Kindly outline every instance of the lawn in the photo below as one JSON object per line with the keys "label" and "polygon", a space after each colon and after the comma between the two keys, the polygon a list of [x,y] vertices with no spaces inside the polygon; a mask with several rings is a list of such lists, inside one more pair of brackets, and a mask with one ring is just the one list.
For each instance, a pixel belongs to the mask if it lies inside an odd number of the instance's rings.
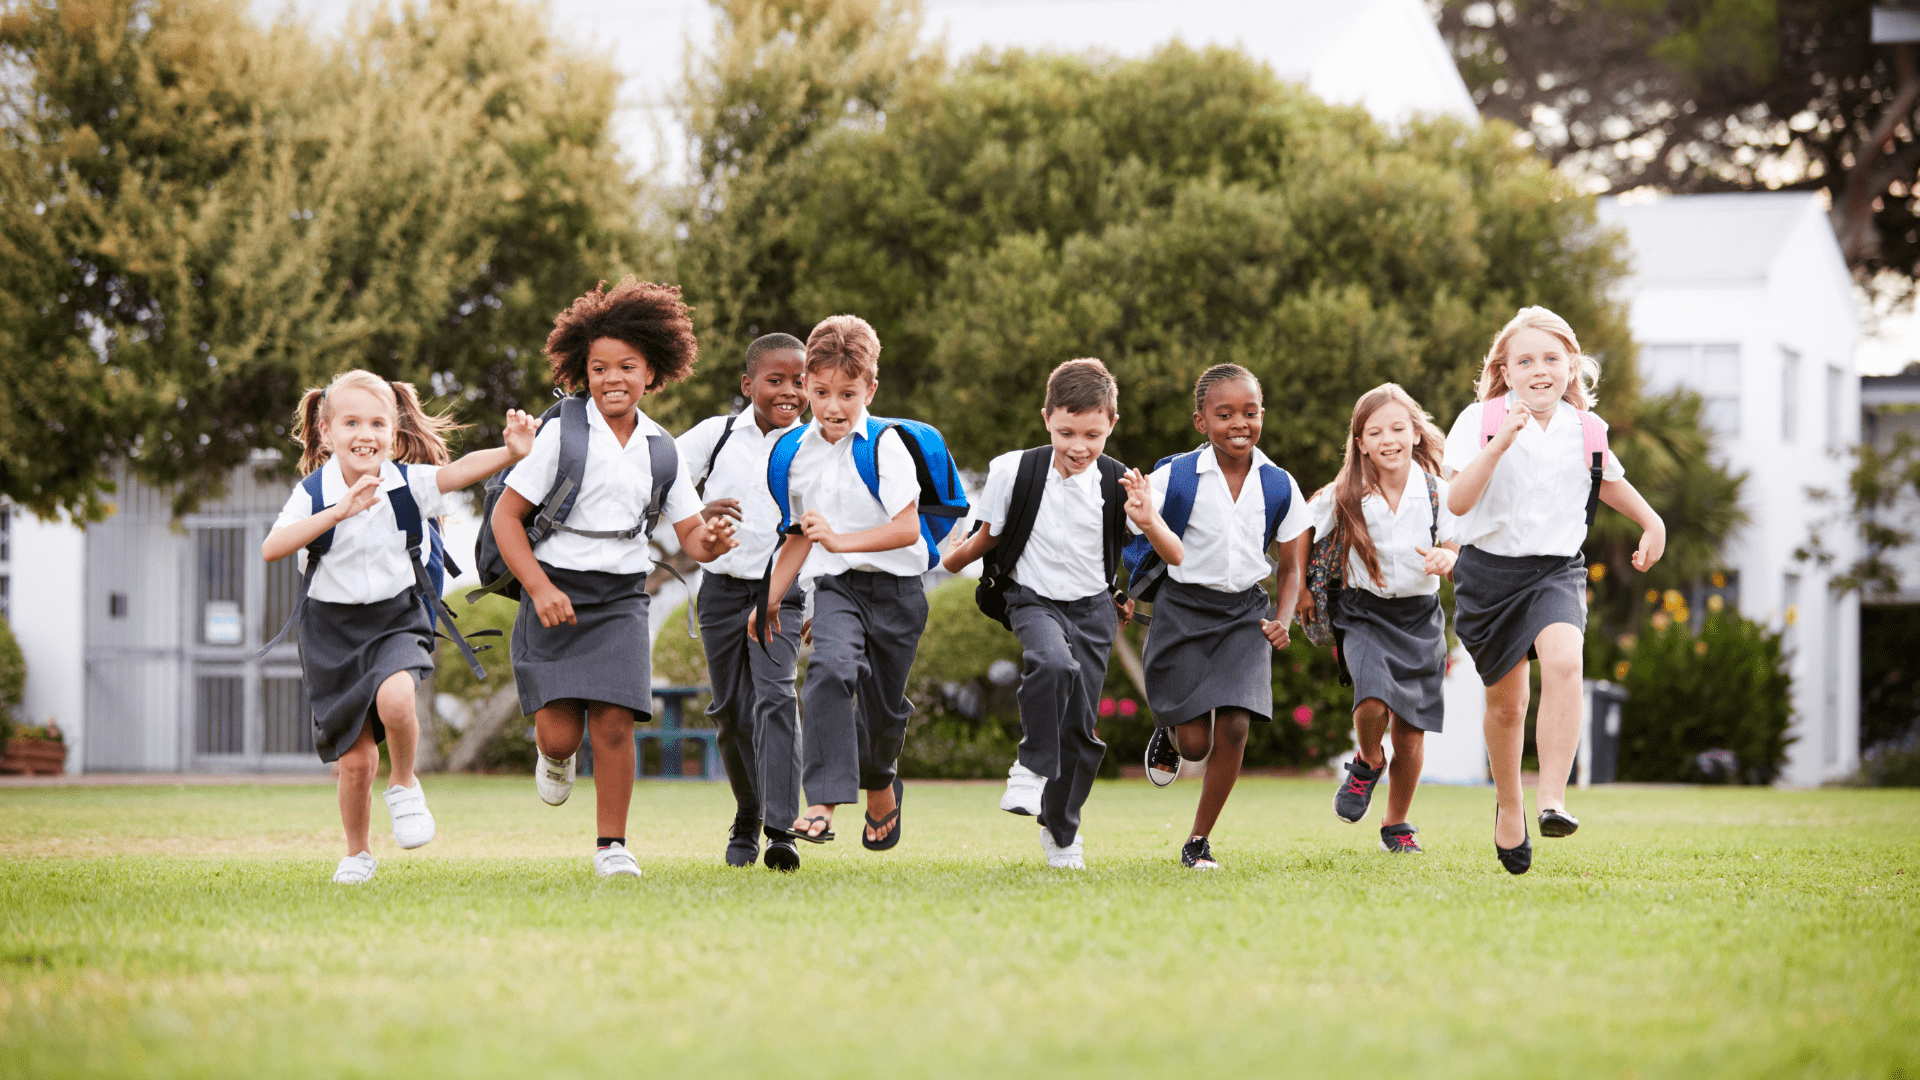
{"label": "lawn", "polygon": [[1920,1078],[1920,793],[1621,787],[1575,794],[1581,834],[1537,844],[1534,873],[1509,878],[1491,854],[1491,791],[1428,787],[1415,806],[1428,856],[1392,859],[1377,851],[1375,823],[1346,827],[1331,815],[1332,781],[1244,780],[1214,840],[1225,869],[1196,875],[1176,863],[1197,784],[1159,791],[1138,780],[1100,785],[1087,808],[1087,873],[1047,872],[1030,822],[998,812],[994,785],[909,784],[902,848],[886,855],[861,851],[852,818],[792,876],[725,868],[718,859],[731,806],[724,784],[650,784],[638,788],[631,830],[646,876],[608,883],[590,877],[591,782],[559,810],[538,803],[529,778],[428,778],[441,838],[411,854],[378,837],[379,876],[360,889],[327,882],[339,849],[331,789],[316,787],[0,789],[0,1076],[509,1077],[519,1080],[616,1075],[726,1077],[1534,1076]]}

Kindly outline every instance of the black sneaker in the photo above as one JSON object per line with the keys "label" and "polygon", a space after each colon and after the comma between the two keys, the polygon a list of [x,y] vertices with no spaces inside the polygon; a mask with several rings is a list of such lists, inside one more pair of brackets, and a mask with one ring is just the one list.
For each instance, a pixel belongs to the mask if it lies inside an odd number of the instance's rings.
{"label": "black sneaker", "polygon": [[800,863],[796,843],[793,839],[779,838],[770,838],[765,851],[764,862],[769,869],[783,871],[795,871]]}
{"label": "black sneaker", "polygon": [[1380,831],[1382,851],[1392,854],[1423,854],[1424,850],[1416,839],[1417,828],[1406,822],[1396,826],[1382,827]]}
{"label": "black sneaker", "polygon": [[1183,847],[1181,858],[1182,865],[1188,868],[1203,870],[1217,869],[1219,865],[1212,855],[1207,837],[1194,837],[1189,839]]}
{"label": "black sneaker", "polygon": [[1169,728],[1156,727],[1147,745],[1144,757],[1147,776],[1156,787],[1167,787],[1177,779],[1181,765],[1181,758],[1176,748]]}
{"label": "black sneaker", "polygon": [[726,864],[731,867],[750,867],[757,861],[759,854],[758,834],[761,828],[758,812],[751,814],[737,814],[732,826],[725,856]]}
{"label": "black sneaker", "polygon": [[1333,802],[1334,811],[1340,819],[1349,823],[1356,823],[1366,817],[1374,790],[1385,770],[1385,766],[1369,769],[1357,756],[1343,767],[1351,774],[1337,789]]}

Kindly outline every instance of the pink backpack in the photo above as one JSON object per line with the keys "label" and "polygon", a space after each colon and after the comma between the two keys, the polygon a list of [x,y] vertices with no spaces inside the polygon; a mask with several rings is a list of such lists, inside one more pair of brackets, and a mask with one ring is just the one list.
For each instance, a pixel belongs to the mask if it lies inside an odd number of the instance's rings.
{"label": "pink backpack", "polygon": [[[1596,517],[1602,480],[1605,456],[1608,450],[1607,428],[1588,410],[1575,409],[1581,423],[1583,438],[1583,457],[1589,458],[1591,482],[1586,505],[1586,523],[1590,528]],[[1482,446],[1486,446],[1499,431],[1508,412],[1507,394],[1484,403],[1481,426]]]}

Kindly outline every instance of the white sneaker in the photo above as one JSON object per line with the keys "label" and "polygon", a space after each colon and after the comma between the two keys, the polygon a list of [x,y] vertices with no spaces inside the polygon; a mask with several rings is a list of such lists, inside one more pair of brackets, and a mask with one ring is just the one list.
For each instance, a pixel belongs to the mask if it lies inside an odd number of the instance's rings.
{"label": "white sneaker", "polygon": [[378,866],[378,861],[368,850],[358,854],[344,857],[338,865],[332,879],[335,884],[362,884],[371,880]]}
{"label": "white sneaker", "polygon": [[423,846],[435,838],[436,832],[434,820],[427,807],[423,791],[417,779],[413,788],[390,786],[384,794],[389,809],[395,842],[401,849],[413,849]]}
{"label": "white sneaker", "polygon": [[1040,832],[1041,844],[1047,858],[1047,863],[1050,868],[1085,870],[1083,838],[1076,833],[1072,844],[1064,848],[1056,845],[1050,830],[1043,828]]}
{"label": "white sneaker", "polygon": [[596,874],[601,877],[627,876],[640,877],[641,871],[634,857],[621,843],[616,842],[603,849],[596,849],[593,858],[593,863]]}
{"label": "white sneaker", "polygon": [[541,799],[549,805],[558,806],[567,801],[574,783],[577,752],[563,761],[552,759],[537,750],[536,770],[535,775],[537,790]]}
{"label": "white sneaker", "polygon": [[999,809],[1015,814],[1036,817],[1041,814],[1041,797],[1046,779],[1016,761],[1009,770],[1006,790],[999,802]]}

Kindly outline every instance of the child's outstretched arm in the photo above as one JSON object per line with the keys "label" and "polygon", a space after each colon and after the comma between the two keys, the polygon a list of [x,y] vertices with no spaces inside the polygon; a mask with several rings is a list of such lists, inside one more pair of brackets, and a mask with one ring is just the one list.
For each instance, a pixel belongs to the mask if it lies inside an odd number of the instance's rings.
{"label": "child's outstretched arm", "polygon": [[1262,621],[1262,630],[1275,650],[1284,650],[1290,643],[1289,628],[1299,604],[1305,566],[1312,529],[1290,540],[1280,542],[1276,568],[1276,619]]}
{"label": "child's outstretched arm", "polygon": [[1478,452],[1466,467],[1450,478],[1447,505],[1448,511],[1458,518],[1470,512],[1482,496],[1494,470],[1502,456],[1512,445],[1518,433],[1526,424],[1530,415],[1524,407],[1509,410],[1501,427],[1492,440]]}
{"label": "child's outstretched arm", "polygon": [[910,546],[920,540],[917,504],[909,503],[888,524],[854,533],[842,534],[833,532],[824,514],[809,509],[802,517],[800,523],[804,536],[809,540],[836,554],[887,551]]}
{"label": "child's outstretched arm", "polygon": [[956,544],[942,560],[942,566],[948,573],[957,574],[966,566],[983,557],[989,551],[996,547],[999,539],[984,522]]}
{"label": "child's outstretched arm", "polygon": [[702,511],[673,524],[681,547],[699,563],[709,562],[738,546],[733,519],[724,515],[708,516]]}
{"label": "child's outstretched arm", "polygon": [[1169,566],[1180,565],[1184,559],[1184,547],[1180,538],[1171,531],[1158,511],[1153,508],[1150,483],[1137,469],[1132,469],[1122,476],[1121,483],[1127,494],[1125,510],[1129,518],[1147,539],[1162,561]]}
{"label": "child's outstretched arm", "polygon": [[380,497],[381,476],[376,473],[360,478],[338,503],[295,523],[273,530],[263,542],[262,556],[265,562],[276,562],[297,552],[340,523],[372,506]]}
{"label": "child's outstretched arm", "polygon": [[502,447],[472,452],[441,468],[436,475],[439,491],[446,493],[461,490],[523,459],[530,451],[539,423],[527,413],[516,409],[507,412]]}
{"label": "child's outstretched arm", "polygon": [[1643,528],[1643,534],[1631,562],[1637,571],[1646,572],[1663,556],[1667,537],[1664,521],[1630,482],[1624,479],[1602,481],[1599,495],[1606,504],[1624,514]]}
{"label": "child's outstretched arm", "polygon": [[[767,625],[772,632],[780,631],[779,616],[782,600],[793,584],[813,545],[805,536],[788,534],[781,548],[770,575],[767,609]],[[749,611],[747,631],[749,639],[758,639],[756,612]]]}
{"label": "child's outstretched arm", "polygon": [[500,555],[534,606],[542,627],[551,628],[562,623],[577,624],[570,598],[551,582],[535,556],[525,530],[525,520],[536,508],[525,496],[509,486],[502,490],[491,520]]}

